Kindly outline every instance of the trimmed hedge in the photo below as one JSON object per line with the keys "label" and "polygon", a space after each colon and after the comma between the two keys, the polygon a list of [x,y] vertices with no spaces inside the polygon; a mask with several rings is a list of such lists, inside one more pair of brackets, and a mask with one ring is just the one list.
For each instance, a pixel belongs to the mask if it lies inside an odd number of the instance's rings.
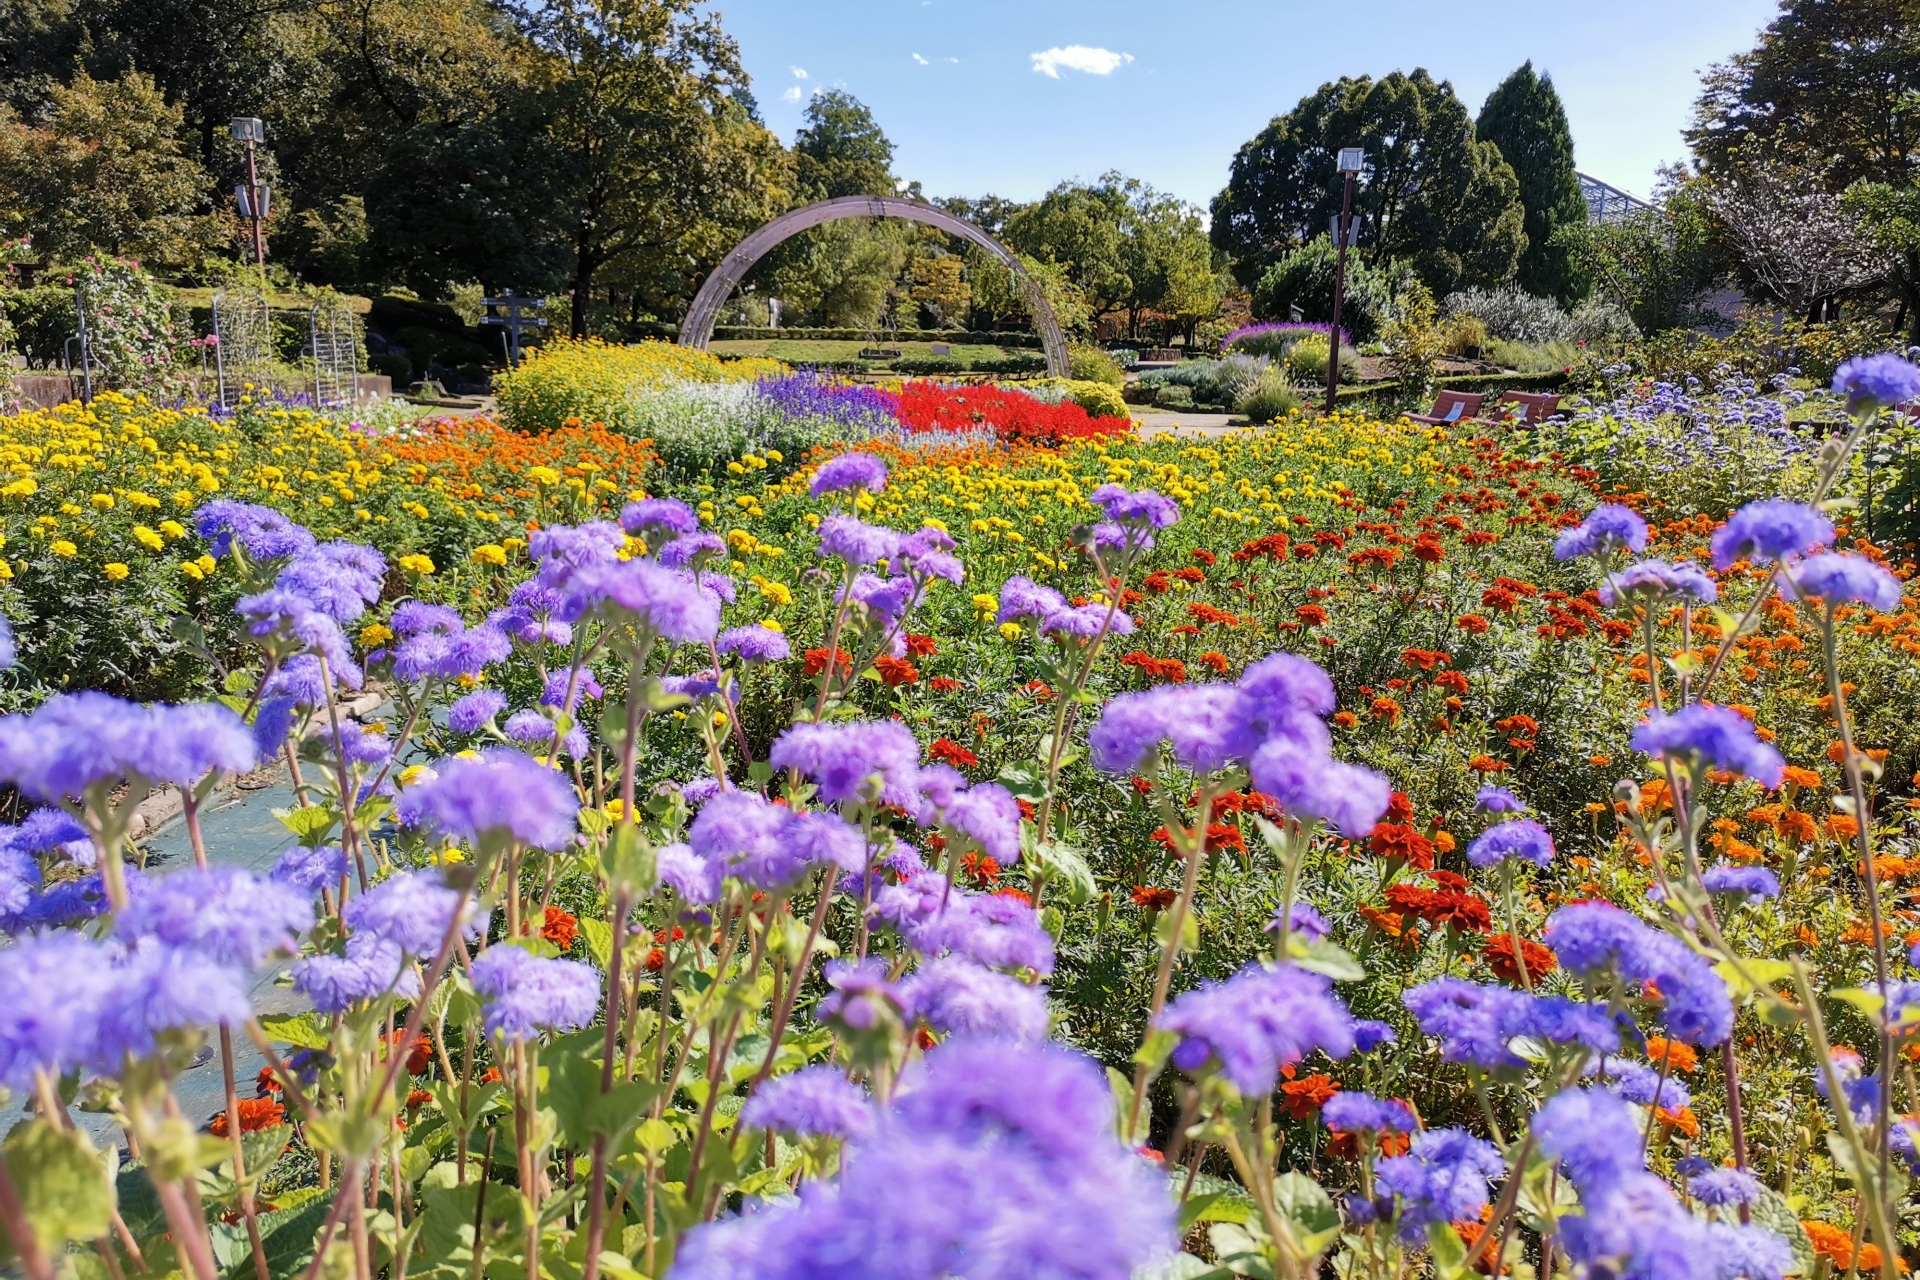
{"label": "trimmed hedge", "polygon": [[798,340],[910,342],[940,342],[1011,347],[1036,348],[1041,346],[1040,335],[1024,332],[965,331],[959,330],[896,330],[880,331],[846,328],[780,328],[737,326],[715,326],[713,340]]}

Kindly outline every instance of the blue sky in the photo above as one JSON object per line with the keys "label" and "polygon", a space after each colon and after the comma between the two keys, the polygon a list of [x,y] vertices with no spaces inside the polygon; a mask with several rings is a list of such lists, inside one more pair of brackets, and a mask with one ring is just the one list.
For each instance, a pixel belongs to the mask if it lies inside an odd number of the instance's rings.
{"label": "blue sky", "polygon": [[868,104],[896,147],[896,172],[922,181],[928,194],[1034,198],[1061,180],[1117,168],[1203,206],[1224,184],[1234,149],[1326,79],[1422,66],[1453,85],[1473,113],[1503,76],[1527,59],[1552,76],[1570,112],[1578,167],[1637,194],[1647,194],[1659,164],[1685,156],[1681,134],[1704,67],[1748,47],[1775,11],[1774,0],[1377,0],[1229,2],[1225,0],[717,0],[726,28],[738,40],[767,123],[790,142],[809,92],[841,86]]}

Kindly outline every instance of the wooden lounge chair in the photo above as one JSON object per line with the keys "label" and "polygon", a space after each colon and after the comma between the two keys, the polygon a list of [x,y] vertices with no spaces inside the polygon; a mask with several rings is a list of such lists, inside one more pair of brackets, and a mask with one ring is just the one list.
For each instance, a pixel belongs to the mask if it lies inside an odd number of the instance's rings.
{"label": "wooden lounge chair", "polygon": [[1508,391],[1499,396],[1489,417],[1493,421],[1516,425],[1538,425],[1557,412],[1561,397],[1555,394]]}
{"label": "wooden lounge chair", "polygon": [[1483,393],[1470,393],[1442,390],[1437,395],[1430,414],[1425,415],[1409,413],[1404,416],[1409,420],[1435,426],[1455,424],[1475,418],[1487,396]]}

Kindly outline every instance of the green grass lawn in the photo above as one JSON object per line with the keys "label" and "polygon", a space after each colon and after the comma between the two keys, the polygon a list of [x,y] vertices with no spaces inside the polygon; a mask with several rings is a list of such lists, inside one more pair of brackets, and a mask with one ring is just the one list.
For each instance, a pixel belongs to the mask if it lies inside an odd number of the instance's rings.
{"label": "green grass lawn", "polygon": [[[861,349],[871,344],[859,341],[763,339],[712,341],[708,348],[717,355],[764,356],[795,364],[821,363],[857,360]],[[953,344],[949,355],[968,362],[1024,354],[1040,354],[1036,349],[980,344]],[[932,342],[871,343],[888,350],[900,350],[904,357],[925,358],[934,355]]]}

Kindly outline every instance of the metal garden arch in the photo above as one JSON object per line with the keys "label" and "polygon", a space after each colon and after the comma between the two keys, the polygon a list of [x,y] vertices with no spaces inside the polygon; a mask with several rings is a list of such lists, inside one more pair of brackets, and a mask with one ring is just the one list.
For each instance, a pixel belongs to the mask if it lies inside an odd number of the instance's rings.
{"label": "metal garden arch", "polygon": [[1041,289],[1012,252],[974,225],[938,207],[916,200],[893,197],[849,196],[818,202],[786,213],[752,232],[727,254],[699,289],[680,327],[680,345],[706,350],[720,310],[753,265],[768,251],[798,233],[829,222],[854,217],[895,218],[930,225],[981,247],[1013,272],[1019,280],[1040,333],[1050,376],[1068,377],[1069,363],[1065,337]]}

